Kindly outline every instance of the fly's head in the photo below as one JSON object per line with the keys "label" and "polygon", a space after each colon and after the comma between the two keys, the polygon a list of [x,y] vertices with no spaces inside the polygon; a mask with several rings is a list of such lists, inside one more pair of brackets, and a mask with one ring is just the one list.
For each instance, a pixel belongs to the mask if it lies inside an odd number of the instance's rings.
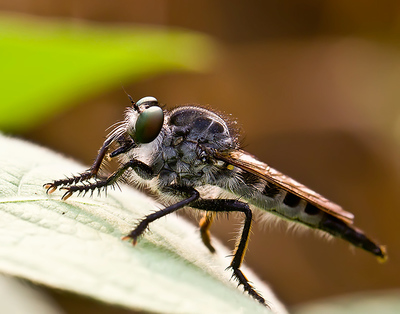
{"label": "fly's head", "polygon": [[108,155],[112,158],[124,154],[139,146],[153,142],[160,135],[164,122],[164,113],[155,97],[145,97],[136,102],[135,102],[129,94],[128,96],[133,106],[127,108],[124,121],[117,123],[117,127],[109,134],[105,144],[107,148],[114,142],[118,143],[119,147]]}
{"label": "fly's head", "polygon": [[137,144],[146,144],[151,142],[160,134],[164,121],[164,113],[155,97],[145,97],[136,102],[134,102],[130,96],[132,107],[127,110],[125,125],[126,132],[133,140]]}

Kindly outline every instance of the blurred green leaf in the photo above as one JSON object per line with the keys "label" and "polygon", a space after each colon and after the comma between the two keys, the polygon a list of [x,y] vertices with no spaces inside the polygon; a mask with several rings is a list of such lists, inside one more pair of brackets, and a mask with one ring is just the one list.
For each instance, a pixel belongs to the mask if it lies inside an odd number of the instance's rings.
{"label": "blurred green leaf", "polygon": [[[76,173],[86,168],[46,149],[0,135],[0,222],[0,272],[25,279],[51,287],[72,292],[104,302],[127,308],[160,313],[269,313],[268,309],[259,304],[242,291],[230,277],[231,273],[225,270],[230,261],[228,250],[214,240],[218,254],[211,254],[202,243],[197,229],[175,215],[170,215],[152,223],[149,230],[134,248],[129,242],[121,241],[121,236],[126,235],[140,218],[161,206],[143,194],[127,186],[122,186],[123,192],[109,190],[107,196],[79,197],[73,196],[66,201],[61,201],[61,192],[57,191],[50,195],[46,195],[43,184],[71,173]],[[274,313],[287,313],[265,284],[243,265],[244,272],[264,296]]]}
{"label": "blurred green leaf", "polygon": [[206,37],[197,33],[180,30],[172,30],[163,28],[110,26],[80,21],[65,21],[53,19],[35,19],[31,17],[11,16],[2,13],[0,17],[0,84],[2,92],[0,94],[0,129],[10,131],[30,127],[39,121],[61,110],[78,99],[146,76],[169,71],[186,70],[198,71],[206,69],[214,53],[215,45]]}

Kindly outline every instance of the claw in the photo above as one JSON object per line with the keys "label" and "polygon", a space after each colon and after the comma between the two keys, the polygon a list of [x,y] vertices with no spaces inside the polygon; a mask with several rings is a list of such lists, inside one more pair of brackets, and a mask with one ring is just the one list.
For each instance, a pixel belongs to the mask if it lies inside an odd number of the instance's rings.
{"label": "claw", "polygon": [[66,200],[71,196],[72,196],[73,193],[72,192],[68,190],[62,197],[61,199],[64,201]]}
{"label": "claw", "polygon": [[53,193],[57,188],[52,184],[50,183],[46,184],[44,186],[45,190],[46,188],[46,193],[49,194]]}
{"label": "claw", "polygon": [[134,247],[137,243],[137,239],[136,238],[132,238],[132,237],[128,235],[121,238],[123,241],[128,241],[132,240],[132,243]]}

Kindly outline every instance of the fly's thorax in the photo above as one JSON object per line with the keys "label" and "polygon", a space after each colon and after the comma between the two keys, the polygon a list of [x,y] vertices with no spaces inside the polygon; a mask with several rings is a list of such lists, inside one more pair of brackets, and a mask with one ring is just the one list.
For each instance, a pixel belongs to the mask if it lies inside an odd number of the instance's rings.
{"label": "fly's thorax", "polygon": [[207,147],[219,150],[224,150],[238,147],[237,146],[237,139],[231,122],[227,118],[222,118],[217,114],[209,110],[200,107],[190,106],[186,106],[173,109],[167,119],[168,127],[171,129],[172,139],[171,145],[176,146],[182,141],[191,142]]}
{"label": "fly's thorax", "polygon": [[196,186],[203,184],[211,184],[215,182],[218,176],[223,175],[227,165],[212,158],[209,151],[218,150],[225,150],[237,147],[237,140],[228,124],[218,115],[213,112],[199,107],[190,106],[186,106],[172,110],[166,118],[166,124],[165,131],[161,146],[161,154],[163,166],[160,171],[159,178],[162,185],[167,185],[173,183],[184,185]]}

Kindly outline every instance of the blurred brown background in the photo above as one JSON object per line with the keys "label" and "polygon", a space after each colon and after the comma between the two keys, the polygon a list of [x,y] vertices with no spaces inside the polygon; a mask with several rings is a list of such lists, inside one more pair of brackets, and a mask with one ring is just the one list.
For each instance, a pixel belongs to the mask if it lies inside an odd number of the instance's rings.
{"label": "blurred brown background", "polygon": [[[355,214],[355,224],[388,247],[389,262],[381,266],[373,257],[360,250],[349,250],[347,244],[340,240],[326,242],[310,233],[285,232],[285,228],[255,224],[246,262],[261,278],[270,283],[279,297],[289,306],[325,297],[360,291],[400,288],[400,240],[399,231],[400,211],[398,199],[400,184],[400,87],[400,3],[396,1],[253,1],[146,1],[130,0],[98,1],[0,0],[0,9],[40,16],[61,17],[74,21],[85,20],[107,23],[137,23],[184,28],[206,33],[220,43],[219,57],[208,74],[174,74],[152,77],[138,83],[122,82],[126,90],[136,99],[150,94],[169,107],[187,103],[208,104],[237,118],[243,128],[245,148],[272,166],[302,182]],[[92,161],[106,134],[105,129],[122,117],[123,109],[130,104],[120,88],[78,105],[36,129],[31,129],[22,136],[76,158],[88,164]],[[212,228],[212,232],[230,246],[239,219],[220,219]]]}

